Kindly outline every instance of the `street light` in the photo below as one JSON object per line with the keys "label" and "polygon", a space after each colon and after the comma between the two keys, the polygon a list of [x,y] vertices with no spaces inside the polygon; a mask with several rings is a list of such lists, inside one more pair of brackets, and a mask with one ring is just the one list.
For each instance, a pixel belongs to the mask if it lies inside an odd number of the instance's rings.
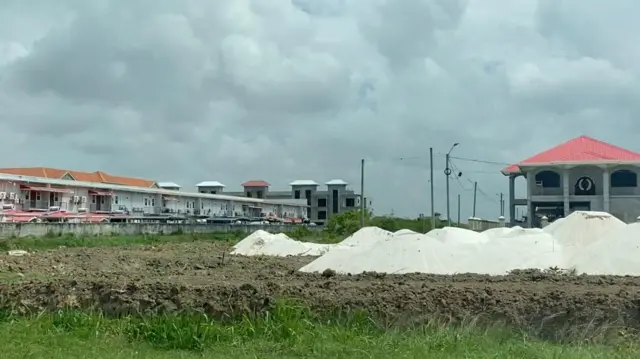
{"label": "street light", "polygon": [[451,227],[450,208],[450,190],[449,181],[452,171],[450,167],[450,155],[454,148],[460,144],[456,142],[452,145],[450,149],[446,154],[445,159],[446,157],[446,164],[444,172],[446,176],[446,199],[447,221],[447,225]]}

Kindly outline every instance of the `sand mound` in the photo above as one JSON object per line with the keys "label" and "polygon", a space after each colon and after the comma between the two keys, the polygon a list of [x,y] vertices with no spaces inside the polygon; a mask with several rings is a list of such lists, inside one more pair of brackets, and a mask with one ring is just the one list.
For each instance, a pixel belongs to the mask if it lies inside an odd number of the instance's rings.
{"label": "sand mound", "polygon": [[557,240],[560,245],[567,247],[576,247],[580,249],[585,247],[612,233],[620,230],[626,226],[626,224],[610,214],[605,212],[585,211],[577,211],[563,219],[555,221],[543,229],[544,232],[550,234]]}
{"label": "sand mound", "polygon": [[258,230],[248,236],[233,247],[235,249],[230,253],[234,255],[255,256],[320,256],[328,252],[334,245],[299,242],[290,238],[282,233],[276,234],[272,234],[262,230]]}
{"label": "sand mound", "polygon": [[423,273],[446,274],[451,273],[447,265],[454,262],[455,255],[447,250],[445,245],[434,239],[425,235],[418,234],[412,235],[407,234],[396,237],[389,237],[377,242],[375,246],[345,248],[334,250],[321,257],[299,270],[305,272],[321,272],[329,268],[343,274],[358,274],[364,272],[375,272],[396,274],[415,273],[419,272]]}
{"label": "sand mound", "polygon": [[628,225],[606,237],[600,239],[576,254],[571,260],[571,262],[578,273],[612,275],[627,275],[640,276],[640,223],[634,223]]}
{"label": "sand mound", "polygon": [[375,244],[376,242],[384,240],[393,237],[394,233],[389,231],[384,230],[377,227],[364,227],[359,230],[352,235],[340,242],[341,245],[353,246],[368,245]]}
{"label": "sand mound", "polygon": [[539,269],[543,270],[553,267],[566,268],[566,263],[563,252],[563,248],[555,243],[555,239],[551,235],[544,233],[538,234],[528,234],[517,237],[510,237],[494,238],[481,246],[475,256],[468,256],[461,266],[460,271],[472,273],[488,274],[493,275],[503,275],[515,269]]}

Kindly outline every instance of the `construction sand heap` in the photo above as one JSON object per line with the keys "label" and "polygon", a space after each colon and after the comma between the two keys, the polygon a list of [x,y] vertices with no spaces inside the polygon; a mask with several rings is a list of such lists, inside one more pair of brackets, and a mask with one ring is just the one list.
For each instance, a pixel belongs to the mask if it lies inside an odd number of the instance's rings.
{"label": "construction sand heap", "polygon": [[581,250],[587,246],[609,236],[613,233],[621,230],[627,226],[626,224],[614,216],[606,212],[586,211],[576,211],[565,218],[555,221],[543,229],[544,232],[553,236],[562,246],[569,247],[577,247],[577,250]]}
{"label": "construction sand heap", "polygon": [[623,227],[606,237],[594,242],[583,250],[578,252],[571,260],[573,268],[579,273],[609,275],[623,275],[640,276],[640,223],[632,223]]}
{"label": "construction sand heap", "polygon": [[278,234],[272,234],[262,230],[257,230],[236,244],[233,248],[231,254],[235,255],[254,256],[319,256],[324,254],[331,249],[333,245],[325,244],[308,243],[297,241],[289,237],[282,233]]}
{"label": "construction sand heap", "polygon": [[275,235],[262,231],[256,231],[235,246],[233,254],[282,256],[293,255],[320,256],[299,270],[303,272],[321,272],[330,269],[342,274],[358,274],[364,272],[374,272],[394,274],[415,273],[447,274],[470,273],[501,275],[517,269],[542,269],[556,268],[566,270],[575,269],[578,273],[597,274],[640,275],[640,239],[640,224],[627,225],[608,213],[577,211],[565,218],[554,222],[544,229],[496,228],[480,233],[460,228],[445,227],[422,234],[407,230],[400,230],[394,233],[375,227],[365,227],[336,245],[328,245],[298,242],[282,234]]}

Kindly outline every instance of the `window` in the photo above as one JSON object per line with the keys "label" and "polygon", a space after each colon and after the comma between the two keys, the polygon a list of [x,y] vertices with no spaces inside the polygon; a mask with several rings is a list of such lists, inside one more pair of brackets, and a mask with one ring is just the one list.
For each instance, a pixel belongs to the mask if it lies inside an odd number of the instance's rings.
{"label": "window", "polygon": [[537,183],[540,182],[544,188],[557,188],[561,187],[561,179],[559,174],[553,171],[541,171],[535,175],[535,180]]}
{"label": "window", "polygon": [[251,198],[252,197],[252,193],[250,192],[246,192],[246,197]]}
{"label": "window", "polygon": [[337,190],[333,190],[332,193],[332,211],[335,215],[335,213],[339,213],[339,191]]}
{"label": "window", "polygon": [[211,194],[217,194],[217,191],[213,190],[215,191],[210,191]]}
{"label": "window", "polygon": [[637,175],[635,172],[628,170],[619,170],[612,173],[610,181],[612,188],[629,187],[637,187]]}
{"label": "window", "polygon": [[345,206],[348,207],[355,207],[355,198],[347,198],[346,201]]}
{"label": "window", "polygon": [[39,201],[41,200],[41,194],[40,192],[36,192],[36,200]]}
{"label": "window", "polygon": [[208,192],[201,190],[200,193],[202,193],[206,194]]}
{"label": "window", "polygon": [[305,198],[311,198],[311,190],[305,190]]}
{"label": "window", "polygon": [[263,198],[263,191],[257,191],[257,198]]}
{"label": "window", "polygon": [[300,190],[295,190],[294,193],[294,198],[296,199],[300,199]]}
{"label": "window", "polygon": [[325,207],[327,206],[327,202],[326,198],[318,198],[317,201],[317,206],[320,207]]}
{"label": "window", "polygon": [[327,212],[325,211],[318,211],[318,219],[321,220],[326,220],[327,218]]}
{"label": "window", "polygon": [[117,204],[118,204],[119,200],[119,197],[118,196],[114,196],[114,203]]}
{"label": "window", "polygon": [[152,198],[151,201],[151,206],[155,206],[155,198]]}
{"label": "window", "polygon": [[[148,206],[148,199],[146,198],[144,198],[144,206]],[[95,197],[93,197],[93,203],[95,203]]]}

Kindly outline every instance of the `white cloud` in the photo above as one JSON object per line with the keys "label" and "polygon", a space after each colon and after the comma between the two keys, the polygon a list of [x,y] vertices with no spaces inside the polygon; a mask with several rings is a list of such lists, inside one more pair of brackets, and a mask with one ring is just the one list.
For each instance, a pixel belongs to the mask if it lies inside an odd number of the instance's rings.
{"label": "white cloud", "polygon": [[[179,182],[185,188],[203,180],[218,180],[233,188],[248,179],[264,178],[281,190],[294,178],[312,178],[319,182],[340,177],[359,187],[359,158],[367,158],[367,196],[373,198],[376,211],[407,215],[428,212],[428,147],[436,148],[436,210],[445,213],[443,155],[454,142],[461,142],[454,155],[498,162],[516,161],[576,135],[587,134],[637,150],[633,134],[637,132],[640,48],[632,36],[640,27],[634,17],[640,3],[627,0],[616,2],[543,1],[453,0],[372,0],[290,1],[234,0],[142,1],[125,3],[113,1],[40,0],[36,1],[4,1],[0,6],[0,131],[8,134],[2,144],[20,149],[4,159],[7,166],[46,166],[105,171]],[[501,166],[453,160],[464,176],[451,184],[453,204],[458,193],[462,194],[462,217],[471,215],[471,182],[477,181],[484,194],[478,197],[478,214],[486,218],[498,217],[498,192],[507,192],[507,180],[497,173]]]}

